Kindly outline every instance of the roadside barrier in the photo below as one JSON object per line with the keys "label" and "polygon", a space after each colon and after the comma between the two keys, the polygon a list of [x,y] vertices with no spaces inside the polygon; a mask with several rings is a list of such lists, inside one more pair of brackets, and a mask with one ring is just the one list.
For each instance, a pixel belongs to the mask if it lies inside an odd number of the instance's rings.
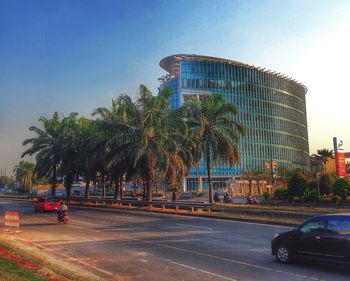
{"label": "roadside barrier", "polygon": [[[168,200],[160,200],[154,199],[150,202],[146,201],[122,199],[123,200],[108,198],[90,197],[88,200],[82,197],[72,196],[69,198],[63,197],[59,198],[66,201],[71,204],[85,204],[92,204],[96,206],[101,205],[108,206],[112,206],[132,208],[143,207],[148,207],[152,209],[159,209],[163,211],[171,211],[178,212],[181,210],[185,210],[189,211],[193,213],[206,211],[211,212],[212,205],[204,202],[184,201],[181,200],[173,202],[169,202]],[[42,196],[32,196],[28,199],[34,200]],[[25,198],[18,196],[12,196],[15,198]]]}
{"label": "roadside barrier", "polygon": [[8,232],[9,232],[11,228],[14,228],[16,234],[17,233],[21,232],[20,229],[19,224],[20,222],[19,217],[19,213],[17,212],[5,212],[4,222],[4,226],[3,231]]}

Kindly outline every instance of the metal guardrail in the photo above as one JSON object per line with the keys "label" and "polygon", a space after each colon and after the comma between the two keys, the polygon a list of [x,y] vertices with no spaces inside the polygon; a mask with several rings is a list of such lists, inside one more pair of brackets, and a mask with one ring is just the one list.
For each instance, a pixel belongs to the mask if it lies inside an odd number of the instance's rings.
{"label": "metal guardrail", "polygon": [[115,205],[131,207],[142,207],[159,208],[163,210],[169,209],[177,211],[182,210],[190,210],[191,212],[198,211],[206,211],[211,212],[211,204],[198,202],[170,202],[166,200],[143,201],[133,200],[121,200],[113,199],[91,198],[87,199],[83,198],[70,198],[69,201],[83,202],[94,203],[96,204]]}
{"label": "metal guardrail", "polygon": [[[211,204],[202,202],[181,202],[170,202],[167,200],[163,200],[143,201],[132,199],[133,200],[107,198],[91,197],[88,199],[81,197],[72,196],[68,198],[64,197],[58,197],[61,199],[73,203],[91,203],[96,205],[115,206],[125,206],[130,208],[135,207],[141,207],[158,208],[164,211],[167,210],[175,210],[176,212],[180,210],[190,210],[191,212],[200,211],[204,211],[211,212]],[[0,198],[6,198],[11,199],[22,200],[33,199],[43,197],[41,196],[27,196],[12,195],[8,196],[0,196]]]}

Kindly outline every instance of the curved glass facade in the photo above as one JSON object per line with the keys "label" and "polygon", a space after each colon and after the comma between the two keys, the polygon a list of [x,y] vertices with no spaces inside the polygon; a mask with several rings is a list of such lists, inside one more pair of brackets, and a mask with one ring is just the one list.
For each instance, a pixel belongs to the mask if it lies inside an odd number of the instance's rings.
{"label": "curved glass facade", "polygon": [[[272,160],[276,162],[278,166],[282,166],[288,169],[300,168],[304,170],[309,168],[309,149],[305,97],[307,88],[298,82],[279,74],[238,62],[216,58],[193,55],[175,55],[162,59],[159,65],[169,73],[163,79],[161,87],[169,87],[173,94],[171,100],[173,107],[180,107],[186,95],[194,95],[198,96],[216,93],[223,95],[226,101],[235,105],[238,111],[237,121],[244,125],[246,129],[246,135],[241,138],[239,145],[241,161],[237,166],[231,167],[225,163],[219,163],[213,170],[213,176],[229,176],[236,175],[249,168],[261,170]],[[206,176],[206,170],[203,162],[198,169],[191,169],[189,176]]]}

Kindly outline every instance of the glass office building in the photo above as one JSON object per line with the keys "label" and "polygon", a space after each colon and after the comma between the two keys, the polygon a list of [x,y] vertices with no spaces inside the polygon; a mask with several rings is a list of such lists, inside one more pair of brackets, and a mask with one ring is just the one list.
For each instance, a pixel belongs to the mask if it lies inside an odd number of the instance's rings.
{"label": "glass office building", "polygon": [[[220,187],[226,180],[235,176],[248,169],[262,170],[273,161],[277,166],[289,169],[299,168],[304,170],[309,168],[309,150],[305,96],[307,89],[304,85],[279,73],[235,61],[205,56],[180,54],[167,57],[160,61],[160,66],[168,73],[161,79],[161,87],[168,87],[172,92],[171,103],[176,108],[182,105],[185,96],[194,95],[198,97],[215,93],[223,95],[226,101],[235,105],[238,111],[237,121],[244,125],[246,129],[246,135],[241,138],[238,146],[241,157],[241,162],[232,168],[225,162],[218,162],[211,172],[214,179],[214,187]],[[189,189],[206,188],[206,168],[203,161],[198,169],[191,169],[184,185]]]}

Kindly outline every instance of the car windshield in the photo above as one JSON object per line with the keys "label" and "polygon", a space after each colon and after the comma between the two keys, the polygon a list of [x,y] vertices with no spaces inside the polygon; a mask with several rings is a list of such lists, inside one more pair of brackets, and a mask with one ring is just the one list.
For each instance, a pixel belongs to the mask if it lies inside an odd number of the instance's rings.
{"label": "car windshield", "polygon": [[57,200],[53,198],[49,198],[48,197],[47,202],[56,202]]}

